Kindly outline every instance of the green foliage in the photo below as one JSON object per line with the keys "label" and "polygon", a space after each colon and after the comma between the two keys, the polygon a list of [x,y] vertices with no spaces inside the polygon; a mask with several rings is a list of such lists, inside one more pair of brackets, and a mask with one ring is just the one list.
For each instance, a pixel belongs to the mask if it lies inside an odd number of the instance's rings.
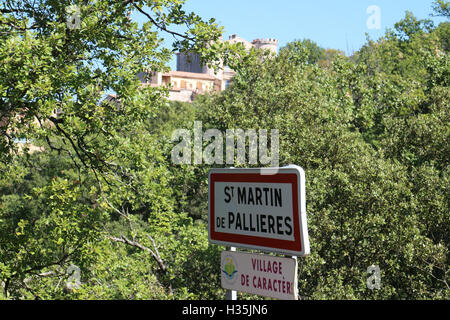
{"label": "green foliage", "polygon": [[[31,156],[28,161],[33,164],[26,173],[2,183],[0,209],[0,225],[2,232],[0,238],[1,247],[0,254],[0,260],[5,271],[1,273],[1,279],[4,283],[4,291],[14,298],[48,298],[55,297],[52,293],[45,291],[45,283],[39,283],[38,279],[48,272],[52,275],[63,274],[70,263],[74,263],[84,270],[95,260],[95,242],[99,240],[99,233],[102,221],[106,221],[104,214],[95,204],[95,189],[83,188],[75,177],[67,162],[63,163],[52,157],[40,153]],[[59,291],[55,290],[56,295],[61,294],[62,286]]]}
{"label": "green foliage", "polygon": [[[306,170],[307,208],[312,255],[300,261],[299,291],[304,299],[449,299],[448,261],[449,253],[448,177],[449,129],[448,55],[441,46],[441,33],[408,14],[397,26],[398,34],[389,33],[377,42],[370,41],[352,58],[337,57],[330,68],[323,68],[308,61],[308,51],[297,43],[282,50],[279,56],[272,60],[255,59],[247,68],[238,73],[233,84],[223,95],[205,98],[197,102],[200,118],[214,127],[224,130],[228,128],[278,129],[280,133],[280,165],[295,163]],[[380,290],[369,290],[366,284],[368,267],[374,264],[380,266],[382,283]]]}
{"label": "green foliage", "polygon": [[[172,261],[187,261],[192,254],[191,248],[181,250],[186,237],[183,233],[199,233],[199,227],[181,211],[175,211],[177,205],[172,188],[176,184],[164,149],[168,145],[160,141],[163,130],[151,125],[165,105],[166,88],[142,88],[135,74],[144,70],[164,71],[172,53],[161,46],[163,32],[175,36],[174,49],[198,52],[207,63],[216,64],[220,59],[232,66],[238,55],[243,55],[241,47],[214,43],[221,35],[221,29],[213,19],[205,21],[194,13],[184,12],[181,0],[145,1],[122,1],[102,0],[75,2],[80,13],[79,26],[70,27],[68,8],[72,1],[10,1],[0,2],[0,156],[0,226],[0,281],[3,297],[47,299],[64,298],[162,298],[171,295],[178,297],[191,295],[183,285],[172,284],[184,270],[173,271]],[[81,273],[81,288],[69,289],[67,269],[72,265],[79,266]],[[101,273],[108,262],[129,263],[131,269],[111,268],[112,273]],[[35,154],[15,142],[24,138],[29,139],[38,150]],[[142,25],[126,18],[133,10],[147,19]],[[143,258],[154,264],[144,271],[137,259]],[[133,282],[143,281],[137,287],[129,286],[123,277]],[[119,99],[104,99],[112,91]],[[186,26],[182,32],[172,31],[177,26]],[[204,246],[207,240],[201,236],[198,246]],[[108,280],[117,282],[116,286],[107,285]],[[123,242],[123,236],[132,239],[129,243]]]}
{"label": "green foliage", "polygon": [[[410,12],[378,41],[369,40],[352,58],[332,48],[325,50],[310,40],[296,41],[283,48],[277,58],[256,50],[247,55],[242,47],[216,43],[222,29],[213,20],[205,21],[193,13],[185,13],[180,0],[118,2],[107,0],[80,2],[81,29],[69,29],[66,23],[66,8],[72,1],[5,1],[0,4],[0,135],[0,299],[223,299],[218,266],[222,248],[207,243],[207,166],[177,166],[171,162],[172,134],[175,129],[193,129],[193,121],[203,121],[203,129],[278,129],[280,133],[280,165],[295,163],[306,170],[307,210],[312,255],[299,260],[299,291],[302,299],[449,299],[449,195],[449,90],[448,21],[436,27],[428,20],[417,20]],[[160,48],[160,32],[168,32],[175,36],[174,50],[199,52],[205,60],[216,67],[221,59],[238,73],[225,93],[201,96],[192,104],[167,103],[165,88],[141,88],[135,75],[144,69],[164,70],[170,51]],[[381,272],[381,289],[367,289],[368,266],[379,265]],[[131,9],[148,18],[142,26],[125,18]],[[29,138],[38,149],[35,153],[15,142],[20,138]],[[436,13],[445,15],[448,5],[445,1],[435,1]],[[190,26],[180,34],[170,29],[178,25]],[[103,100],[107,92],[116,92],[118,99]],[[70,271],[79,267],[80,277]],[[256,299],[250,295],[241,295],[242,299]]]}
{"label": "green foliage", "polygon": [[289,55],[292,57],[298,56],[307,55],[307,62],[310,64],[314,64],[318,63],[321,59],[323,55],[325,50],[317,45],[316,43],[308,39],[303,40],[299,40],[289,43],[283,48],[279,51],[289,51]]}
{"label": "green foliage", "polygon": [[[385,129],[385,117],[407,118],[416,114],[428,113],[433,96],[430,92],[436,87],[447,87],[449,83],[449,57],[447,53],[446,44],[448,36],[444,31],[447,24],[443,24],[436,29],[429,31],[426,22],[416,20],[409,12],[404,19],[396,25],[397,33],[390,31],[383,37],[376,42],[370,40],[352,59],[356,62],[349,65],[344,74],[341,67],[337,70],[341,81],[342,93],[348,95],[353,99],[355,118],[354,123],[356,128],[362,132],[366,140],[376,145]],[[415,31],[403,31],[407,29]]]}
{"label": "green foliage", "polygon": [[433,8],[435,12],[434,16],[441,16],[449,18],[450,16],[450,4],[448,1],[444,0],[435,0],[433,4]]}
{"label": "green foliage", "polygon": [[289,43],[284,47],[280,49],[280,54],[289,56],[290,62],[295,64],[304,60],[307,64],[318,64],[323,67],[329,67],[334,60],[335,60],[337,56],[345,56],[345,53],[339,50],[331,49],[326,49],[322,48],[312,41],[308,39],[298,40]]}

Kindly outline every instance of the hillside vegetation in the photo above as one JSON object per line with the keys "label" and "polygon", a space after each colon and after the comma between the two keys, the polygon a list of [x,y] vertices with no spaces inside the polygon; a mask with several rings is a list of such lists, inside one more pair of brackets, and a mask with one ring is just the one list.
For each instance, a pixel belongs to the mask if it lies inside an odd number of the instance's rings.
{"label": "hillside vegetation", "polygon": [[[172,132],[178,128],[193,130],[194,121],[202,121],[203,129],[278,129],[280,134],[280,165],[296,164],[304,168],[306,175],[307,211],[312,255],[299,259],[299,290],[301,299],[450,299],[449,259],[450,241],[449,187],[450,183],[450,22],[444,22],[436,26],[429,20],[418,20],[410,12],[379,40],[368,39],[361,49],[349,58],[337,50],[324,50],[309,40],[295,41],[282,48],[276,57],[255,51],[245,55],[239,48],[213,48],[191,45],[191,49],[202,51],[206,58],[233,51],[240,59],[227,56],[237,74],[229,88],[221,94],[199,96],[193,104],[168,103],[163,89],[153,88],[139,90],[133,77],[140,62],[164,61],[166,52],[156,52],[156,39],[149,39],[137,58],[113,36],[113,43],[97,34],[93,23],[89,31],[100,47],[95,59],[103,59],[110,73],[101,75],[105,87],[115,88],[121,98],[119,107],[106,103],[94,104],[100,96],[93,73],[84,72],[91,66],[76,62],[61,70],[60,79],[44,76],[62,66],[56,64],[58,57],[70,58],[65,38],[43,32],[30,38],[6,35],[7,25],[0,24],[0,54],[0,105],[3,110],[12,103],[26,111],[23,120],[15,123],[21,134],[43,148],[41,152],[12,152],[12,142],[5,138],[1,145],[0,180],[0,299],[223,299],[225,292],[220,287],[220,252],[225,248],[209,244],[207,230],[208,172],[210,165],[176,165],[171,162]],[[206,43],[215,36],[215,25],[193,19],[198,26],[193,35]],[[381,287],[376,291],[367,289],[367,267],[378,265],[381,271]],[[92,50],[87,42],[73,40],[73,50],[81,55]],[[448,17],[448,3],[437,0],[434,13]],[[125,8],[117,7],[109,19],[121,26],[120,14]],[[60,119],[52,118],[52,110],[61,105],[66,109]],[[34,116],[50,119],[54,124],[34,123]],[[132,24],[122,37],[134,37]],[[129,58],[121,62],[112,49]],[[175,9],[178,19],[190,19]],[[18,72],[33,69],[27,76]],[[71,32],[70,37],[86,36]],[[55,47],[62,53],[54,56]],[[8,20],[6,12],[0,22]]]}

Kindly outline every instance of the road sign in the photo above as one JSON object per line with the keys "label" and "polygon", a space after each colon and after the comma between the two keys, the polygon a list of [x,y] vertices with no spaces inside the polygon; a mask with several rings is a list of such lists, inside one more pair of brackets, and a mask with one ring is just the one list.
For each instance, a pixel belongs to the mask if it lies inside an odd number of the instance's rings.
{"label": "road sign", "polygon": [[304,256],[310,253],[306,214],[305,189],[305,175],[303,169],[297,166],[290,166],[283,168],[259,169],[211,169],[209,176],[209,239],[211,243],[234,247],[240,247],[280,253],[296,256]]}
{"label": "road sign", "polygon": [[232,290],[285,300],[298,300],[297,262],[296,258],[282,258],[274,256],[236,252],[224,251],[221,255],[221,284],[224,289]]}

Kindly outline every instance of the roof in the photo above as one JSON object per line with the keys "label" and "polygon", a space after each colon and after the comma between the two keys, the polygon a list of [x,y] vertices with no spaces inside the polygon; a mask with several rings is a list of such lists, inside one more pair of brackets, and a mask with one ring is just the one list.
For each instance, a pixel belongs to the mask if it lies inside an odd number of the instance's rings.
{"label": "roof", "polygon": [[217,79],[215,76],[213,76],[206,74],[200,73],[196,73],[180,71],[170,71],[168,72],[163,74],[163,76],[167,76],[183,78],[200,79],[205,80],[209,80],[213,81]]}

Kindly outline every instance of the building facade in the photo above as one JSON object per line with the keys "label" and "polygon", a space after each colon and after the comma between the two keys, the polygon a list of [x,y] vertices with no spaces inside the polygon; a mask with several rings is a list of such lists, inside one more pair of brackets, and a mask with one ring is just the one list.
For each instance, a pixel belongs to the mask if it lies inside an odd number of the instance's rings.
{"label": "building facade", "polygon": [[[173,101],[192,102],[197,95],[212,92],[218,92],[223,91],[227,88],[235,74],[231,68],[225,66],[216,71],[202,63],[199,54],[187,53],[177,53],[177,70],[165,73],[157,72],[148,73],[144,72],[137,75],[143,85],[160,86],[167,86],[169,89],[169,100]],[[238,43],[242,43],[248,51],[253,48],[268,50],[276,54],[278,49],[278,40],[274,39],[256,39],[250,42],[236,35],[231,35],[227,41],[233,44]]]}

